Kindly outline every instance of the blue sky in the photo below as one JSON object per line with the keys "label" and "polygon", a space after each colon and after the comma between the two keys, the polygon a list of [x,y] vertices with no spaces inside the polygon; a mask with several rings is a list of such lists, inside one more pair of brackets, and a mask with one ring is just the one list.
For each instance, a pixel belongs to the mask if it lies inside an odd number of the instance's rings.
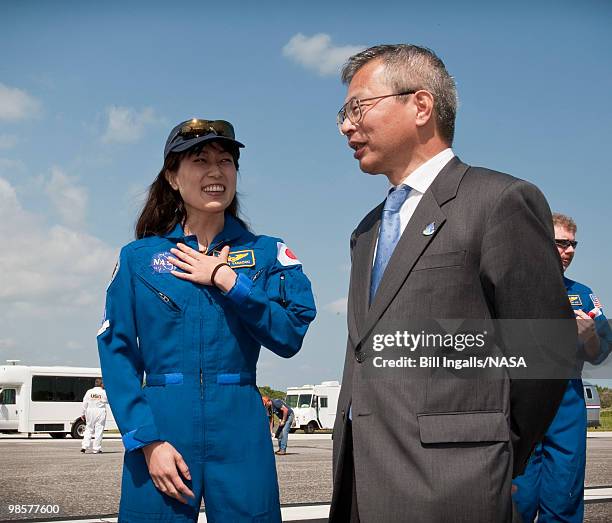
{"label": "blue sky", "polygon": [[344,58],[361,47],[382,43],[409,42],[431,47],[442,57],[458,85],[460,101],[454,150],[466,162],[507,172],[539,185],[554,209],[571,215],[578,221],[580,248],[567,276],[592,286],[610,313],[612,289],[607,267],[611,258],[609,207],[612,69],[610,65],[612,4],[604,1],[568,1],[516,2],[502,6],[492,2],[298,2],[218,3],[185,1],[173,8],[162,2],[3,2],[0,9],[0,213],[2,285],[0,289],[0,359],[17,358],[28,364],[97,365],[95,334],[102,314],[104,290],[120,246],[133,238],[133,226],[147,187],[161,167],[163,144],[172,125],[191,116],[231,120],[244,144],[239,185],[244,212],[256,232],[283,237],[300,258],[313,282],[319,313],[298,356],[286,361],[264,353],[260,362],[259,381],[279,388],[340,378],[345,349],[346,319],[343,309],[349,278],[348,236],[364,214],[385,197],[386,179],[363,175],[335,126],[335,115],[346,93],[336,74]]}

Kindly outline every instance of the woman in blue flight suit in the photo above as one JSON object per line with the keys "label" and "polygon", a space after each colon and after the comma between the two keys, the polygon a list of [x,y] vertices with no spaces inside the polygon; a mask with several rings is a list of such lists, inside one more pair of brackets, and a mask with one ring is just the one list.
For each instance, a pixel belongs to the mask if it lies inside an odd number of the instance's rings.
{"label": "woman in blue flight suit", "polygon": [[252,234],[238,216],[236,185],[240,142],[235,139],[233,127],[228,122],[193,119],[175,126],[166,143],[163,168],[151,187],[136,228],[136,240],[123,248],[107,291],[105,317],[98,334],[99,355],[110,404],[124,441],[125,452],[119,522],[197,521],[202,496],[209,522],[281,522],[275,465],[266,413],[255,384],[258,355],[262,345],[285,358],[298,353],[308,326],[316,314],[309,279],[303,274],[300,262],[280,239]]}

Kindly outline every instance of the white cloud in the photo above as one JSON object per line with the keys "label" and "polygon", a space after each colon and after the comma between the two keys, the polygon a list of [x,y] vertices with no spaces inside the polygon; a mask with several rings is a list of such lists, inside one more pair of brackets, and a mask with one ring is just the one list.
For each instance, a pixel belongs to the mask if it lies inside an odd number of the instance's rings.
{"label": "white cloud", "polygon": [[3,239],[3,248],[0,252],[0,273],[4,275],[0,293],[0,303],[4,312],[3,320],[33,318],[32,314],[51,316],[61,311],[77,311],[87,305],[94,305],[99,312],[106,283],[116,259],[116,250],[95,237],[62,225],[48,225],[38,216],[25,210],[21,205],[14,188],[7,180],[0,178],[0,235]]}
{"label": "white cloud", "polygon": [[45,186],[45,190],[63,221],[63,223],[77,229],[81,228],[84,222],[88,198],[87,190],[84,187],[77,185],[77,178],[68,176],[58,167],[51,168],[51,176]]}
{"label": "white cloud", "polygon": [[115,106],[110,106],[106,108],[107,123],[107,127],[105,132],[102,137],[102,141],[108,143],[133,143],[138,141],[143,135],[146,127],[159,121],[155,114],[153,109],[148,107],[139,112],[132,108]]}
{"label": "white cloud", "polygon": [[347,310],[348,297],[343,297],[325,305],[323,308],[328,312],[336,314],[346,314]]}
{"label": "white cloud", "polygon": [[38,116],[41,108],[40,102],[26,92],[17,88],[10,87],[0,82],[0,120],[11,121],[21,120],[27,117],[31,117]]}
{"label": "white cloud", "polygon": [[0,158],[0,175],[4,175],[21,174],[26,171],[26,167],[24,163],[20,160],[15,160]]}
{"label": "white cloud", "polygon": [[350,56],[364,49],[366,46],[354,45],[336,46],[332,44],[331,37],[327,34],[321,33],[308,37],[300,33],[292,37],[289,41],[283,48],[283,55],[293,60],[307,69],[314,71],[323,76],[337,74],[341,67]]}
{"label": "white cloud", "polygon": [[17,137],[13,135],[5,134],[0,134],[0,149],[4,149],[5,150],[13,148],[17,143]]}

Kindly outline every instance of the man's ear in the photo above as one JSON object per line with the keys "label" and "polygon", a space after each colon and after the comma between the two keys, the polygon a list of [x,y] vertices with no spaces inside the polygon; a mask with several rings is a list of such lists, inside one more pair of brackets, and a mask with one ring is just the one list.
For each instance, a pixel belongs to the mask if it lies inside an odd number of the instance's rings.
{"label": "man's ear", "polygon": [[416,122],[417,126],[422,126],[427,124],[433,116],[434,106],[434,99],[432,94],[425,90],[421,90],[414,94],[414,102],[416,109]]}
{"label": "man's ear", "polygon": [[172,172],[173,171],[166,170],[164,174],[165,177],[168,182],[173,190],[178,190],[178,186],[176,182],[176,173]]}

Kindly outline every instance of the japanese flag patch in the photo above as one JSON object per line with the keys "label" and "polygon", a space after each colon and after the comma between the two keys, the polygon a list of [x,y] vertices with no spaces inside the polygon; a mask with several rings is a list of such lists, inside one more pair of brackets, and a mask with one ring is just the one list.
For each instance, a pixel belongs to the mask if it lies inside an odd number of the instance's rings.
{"label": "japanese flag patch", "polygon": [[286,266],[301,265],[301,263],[294,253],[282,242],[277,242],[277,259],[281,265]]}

